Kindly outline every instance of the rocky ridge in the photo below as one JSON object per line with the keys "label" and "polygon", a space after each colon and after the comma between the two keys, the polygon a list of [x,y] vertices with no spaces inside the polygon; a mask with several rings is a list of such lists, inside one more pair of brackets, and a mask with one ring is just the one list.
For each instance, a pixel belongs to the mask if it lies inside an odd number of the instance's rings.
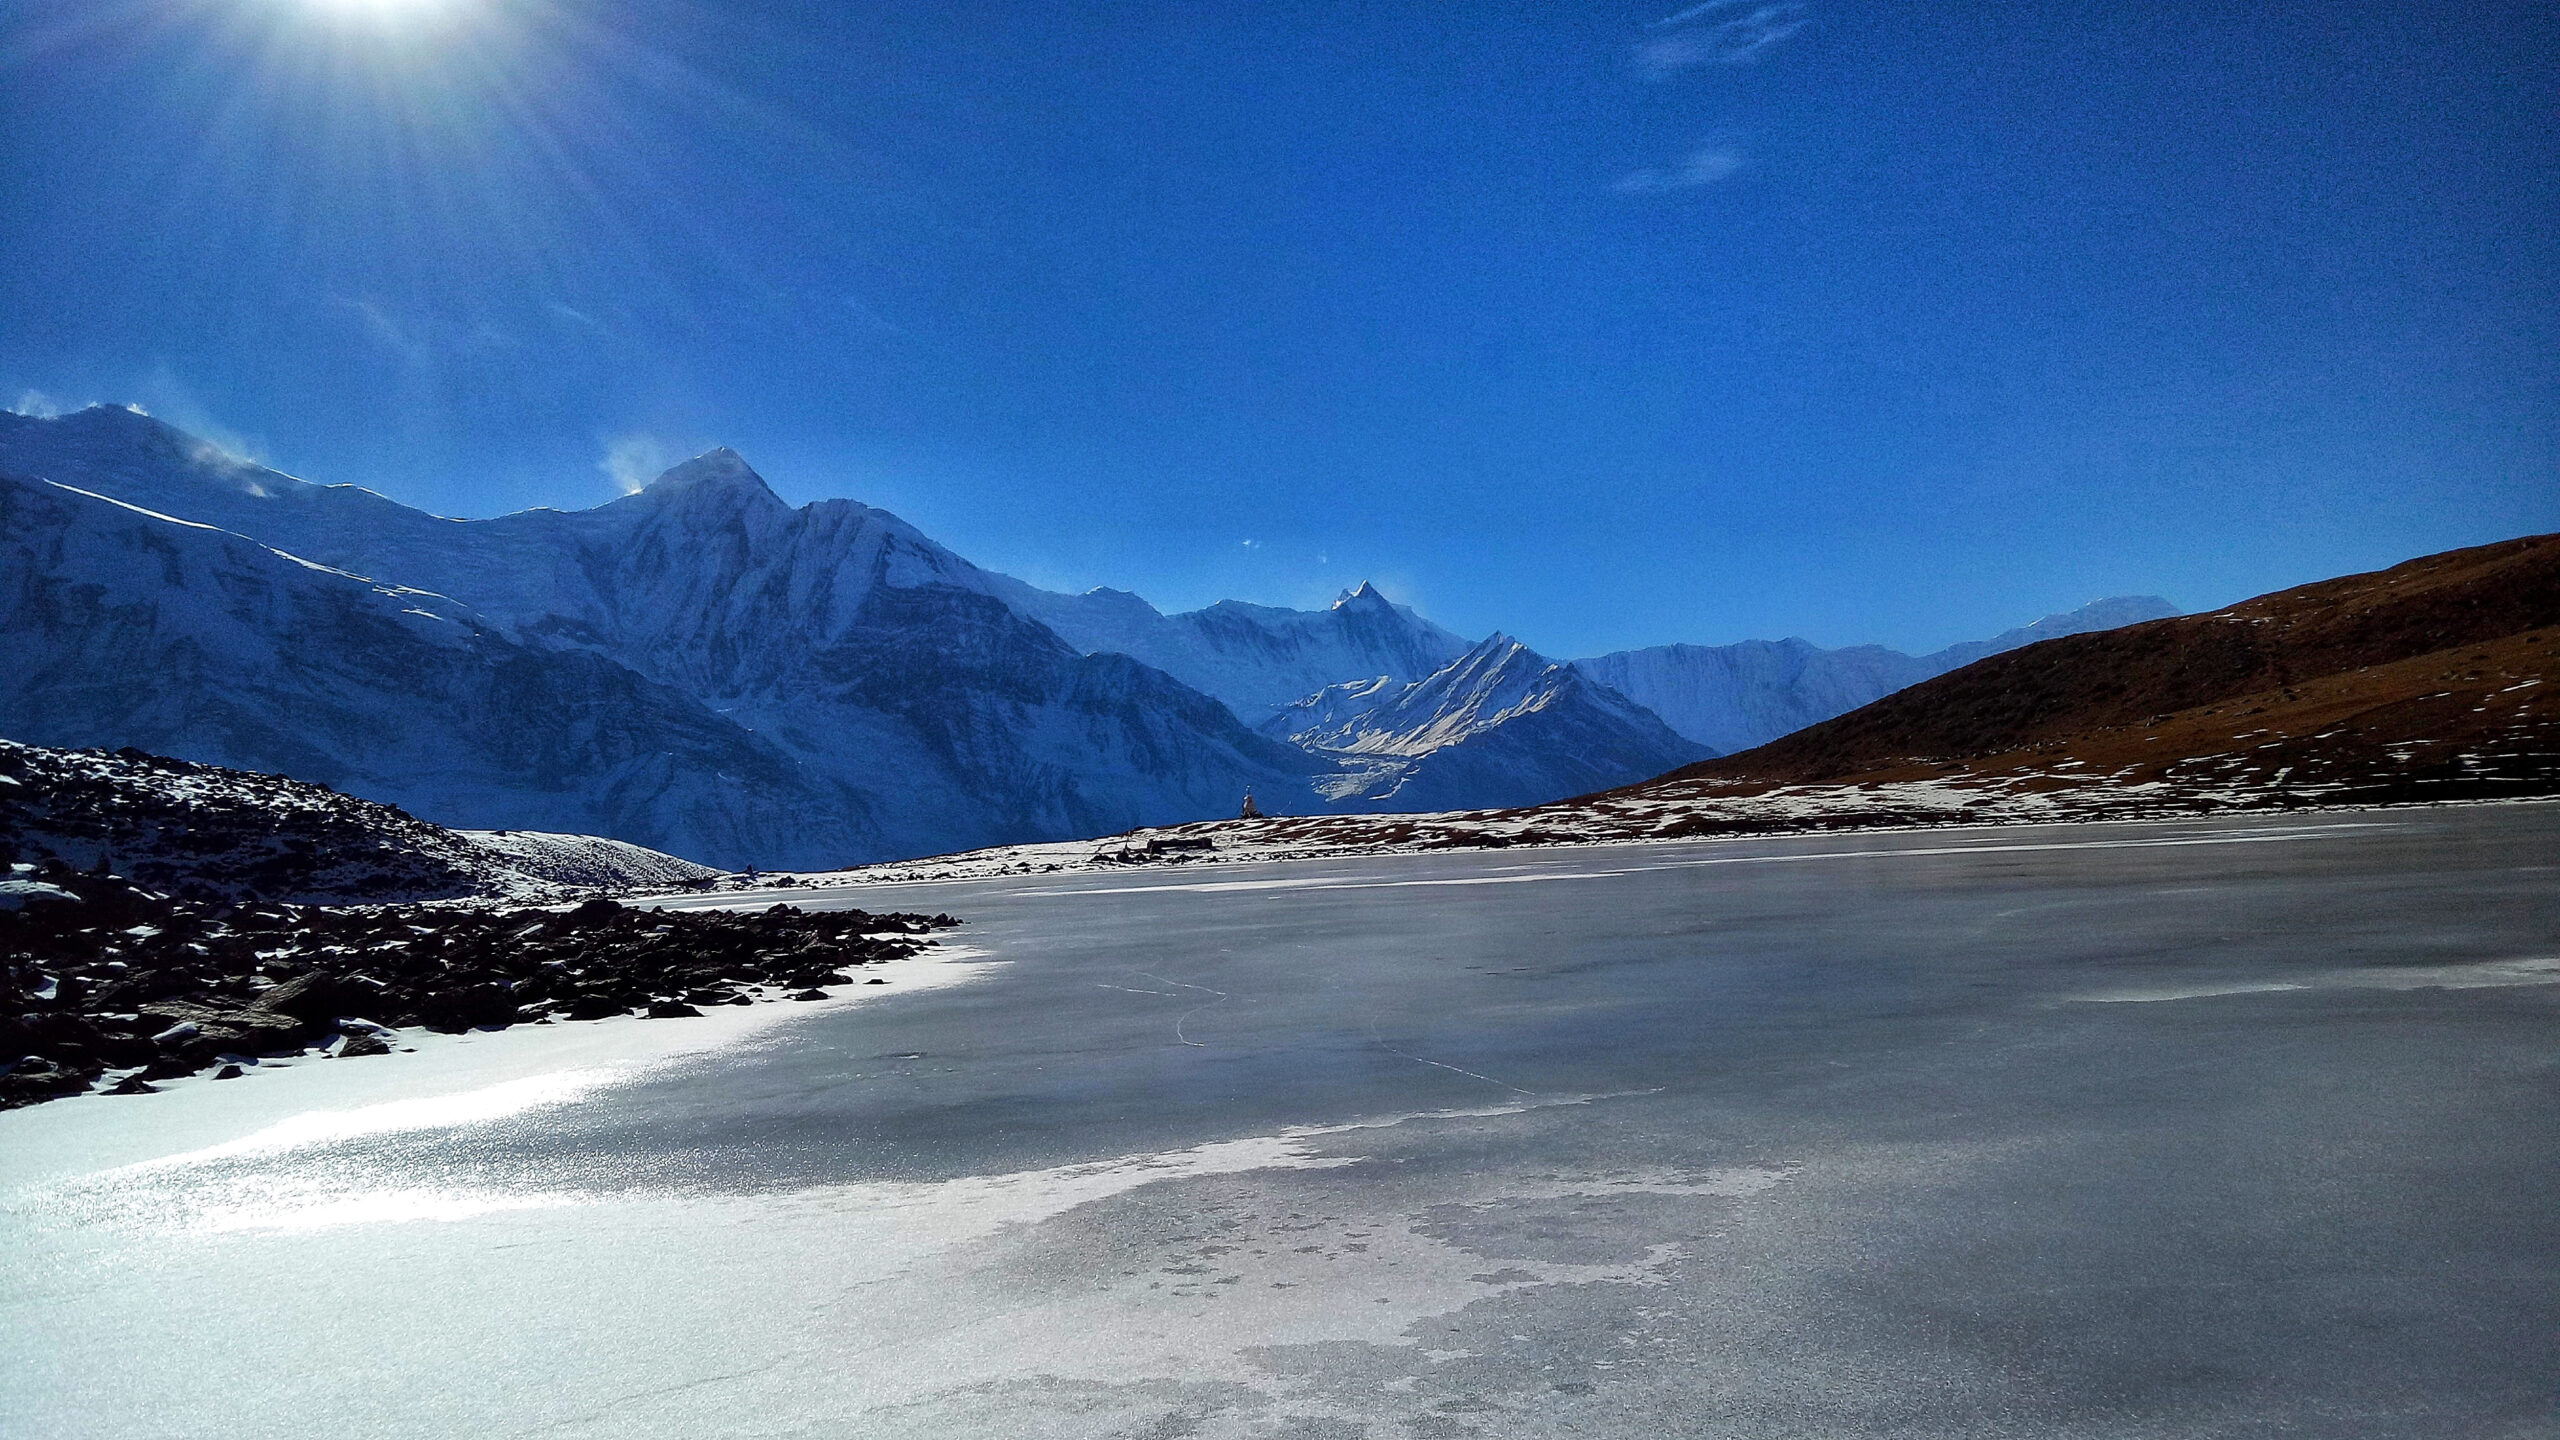
{"label": "rocky ridge", "polygon": [[183,761],[136,751],[64,750],[0,741],[0,860],[123,874],[138,884],[194,901],[350,904],[468,898],[552,901],[618,890],[661,890],[705,884],[721,873],[628,843],[581,835],[461,832],[418,819],[402,810],[288,778]]}

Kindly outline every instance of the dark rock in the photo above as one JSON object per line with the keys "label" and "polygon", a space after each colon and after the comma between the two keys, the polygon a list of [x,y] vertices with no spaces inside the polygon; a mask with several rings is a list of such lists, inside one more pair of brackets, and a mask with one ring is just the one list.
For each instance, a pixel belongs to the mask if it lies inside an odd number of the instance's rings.
{"label": "dark rock", "polygon": [[376,1034],[359,1034],[347,1038],[335,1054],[340,1059],[382,1055],[390,1053],[391,1047]]}
{"label": "dark rock", "polygon": [[[300,1048],[302,1041],[319,1033],[316,1026],[297,1017],[240,1005],[210,1005],[187,1001],[157,1001],[138,1008],[143,1018],[163,1021],[168,1029],[154,1033],[154,1042],[166,1050],[173,1048],[210,1055],[216,1048],[259,1054],[267,1050]],[[161,1035],[188,1025],[198,1027],[195,1035],[174,1041],[162,1040]]]}
{"label": "dark rock", "polygon": [[648,1018],[699,1018],[702,1012],[693,1005],[675,1000],[659,1000],[651,1003],[646,1010]]}
{"label": "dark rock", "polygon": [[81,1092],[89,1088],[89,1078],[41,1057],[27,1057],[0,1077],[0,1108],[8,1108]]}
{"label": "dark rock", "polygon": [[216,1071],[212,1078],[216,1080],[224,1080],[241,1078],[244,1072],[237,1063],[224,1064],[220,1069]]}
{"label": "dark rock", "polygon": [[323,1023],[363,1009],[380,987],[369,990],[343,977],[316,970],[285,981],[259,995],[251,1007],[283,1014],[311,1024]]}
{"label": "dark rock", "polygon": [[520,1008],[512,991],[502,983],[484,980],[430,993],[420,1001],[417,1012],[422,1023],[437,1030],[457,1031],[484,1026],[506,1028],[521,1019]]}
{"label": "dark rock", "polygon": [[159,1087],[146,1083],[142,1075],[131,1075],[101,1093],[109,1095],[121,1096],[159,1093]]}
{"label": "dark rock", "polygon": [[820,1001],[829,998],[824,991],[813,988],[794,992],[789,998],[795,1001]]}

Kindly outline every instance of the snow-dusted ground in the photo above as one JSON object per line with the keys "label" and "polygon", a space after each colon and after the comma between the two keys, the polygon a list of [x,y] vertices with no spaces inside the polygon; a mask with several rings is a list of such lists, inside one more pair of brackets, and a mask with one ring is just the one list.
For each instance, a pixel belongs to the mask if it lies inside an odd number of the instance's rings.
{"label": "snow-dusted ground", "polygon": [[710,879],[723,872],[628,842],[595,836],[518,830],[462,830],[454,833],[474,847],[486,852],[509,872],[548,885],[624,890],[661,888]]}
{"label": "snow-dusted ground", "polygon": [[[754,887],[804,890],[1040,873],[1120,870],[1138,866],[1196,866],[1514,846],[1633,844],[1673,839],[1921,829],[1949,826],[2064,824],[2259,811],[2370,807],[2323,801],[2341,787],[2301,786],[2279,793],[2249,779],[2128,783],[2109,775],[2077,775],[2057,770],[2004,778],[1964,776],[1855,785],[1790,785],[1749,791],[1708,783],[1517,810],[1218,821],[1140,831],[1099,840],[1013,846],[833,871],[759,877]],[[1146,849],[1167,842],[1207,841],[1207,848]]]}
{"label": "snow-dusted ground", "polygon": [[285,777],[125,751],[50,748],[0,740],[0,845],[22,862],[52,861],[83,871],[105,861],[138,884],[299,903],[352,904],[467,897],[547,904],[596,891],[662,890],[713,879],[720,871],[631,843],[587,835],[521,831],[455,831],[374,802]]}

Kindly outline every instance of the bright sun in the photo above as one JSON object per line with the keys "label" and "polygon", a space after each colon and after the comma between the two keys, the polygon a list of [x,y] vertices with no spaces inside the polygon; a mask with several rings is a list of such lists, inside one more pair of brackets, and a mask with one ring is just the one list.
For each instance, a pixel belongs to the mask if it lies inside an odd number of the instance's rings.
{"label": "bright sun", "polygon": [[308,8],[332,18],[378,22],[395,22],[410,19],[422,19],[453,8],[454,0],[302,0]]}

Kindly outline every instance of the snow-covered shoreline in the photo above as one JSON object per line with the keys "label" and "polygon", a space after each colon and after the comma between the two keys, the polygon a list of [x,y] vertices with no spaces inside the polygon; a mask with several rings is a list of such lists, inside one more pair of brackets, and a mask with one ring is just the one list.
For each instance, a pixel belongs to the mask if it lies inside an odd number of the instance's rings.
{"label": "snow-covered shoreline", "polygon": [[[160,1093],[141,1096],[89,1095],[0,1113],[0,1207],[11,1193],[77,1174],[209,1158],[213,1152],[286,1149],[397,1129],[431,1129],[495,1119],[632,1083],[698,1056],[774,1043],[793,1025],[854,1007],[970,982],[992,961],[984,950],[944,942],[918,954],[869,966],[854,984],[825,987],[825,1000],[714,1008],[674,1023],[628,1016],[444,1033],[415,1028],[384,1031],[394,1050],[354,1064],[317,1055],[260,1062],[232,1082],[201,1075],[160,1082]],[[98,1124],[101,1106],[141,1109],[138,1123]]]}
{"label": "snow-covered shoreline", "polygon": [[[1892,834],[1974,829],[2151,822],[2226,816],[2343,815],[2447,806],[2560,803],[2560,797],[2525,796],[2414,801],[2321,803],[2316,796],[2135,786],[2087,791],[1991,787],[1920,781],[1855,787],[1781,786],[1759,796],[1705,803],[1604,797],[1587,805],[1587,820],[1558,815],[1567,805],[1514,811],[1207,822],[1135,831],[1102,839],[1017,845],[829,871],[778,873],[723,882],[721,894],[762,898],[1040,874],[1102,873],[1492,849],[1636,846],[1678,841],[1745,841],[1834,834]],[[1726,829],[1686,828],[1678,822],[1697,816],[1730,822]],[[1854,787],[1860,809],[1846,810],[1837,792]],[[1178,842],[1149,855],[1146,845]]]}

